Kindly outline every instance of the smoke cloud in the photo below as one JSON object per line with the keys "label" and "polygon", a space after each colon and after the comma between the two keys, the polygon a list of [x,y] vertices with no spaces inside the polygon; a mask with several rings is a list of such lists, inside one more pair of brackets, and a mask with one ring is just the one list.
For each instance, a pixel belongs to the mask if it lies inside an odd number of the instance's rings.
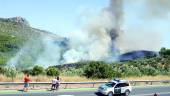
{"label": "smoke cloud", "polygon": [[7,65],[10,66],[16,67],[16,68],[21,70],[25,69],[29,69],[33,67],[35,63],[38,58],[38,57],[41,53],[42,50],[43,52],[43,46],[40,44],[42,44],[40,40],[36,39],[38,40],[34,40],[30,39],[31,40],[28,40],[25,44],[19,51],[20,52],[15,53],[17,54],[7,62]]}
{"label": "smoke cloud", "polygon": [[120,34],[121,34],[120,29],[122,23],[123,13],[122,0],[111,0],[109,7],[103,9],[99,15],[93,20],[89,22],[86,23],[85,27],[84,27],[79,30],[74,32],[69,36],[70,38],[71,49],[65,52],[67,53],[64,54],[64,58],[67,63],[72,62],[72,63],[75,62],[82,60],[105,60],[108,58],[115,58],[115,54],[119,53],[118,52],[115,45],[116,40]]}
{"label": "smoke cloud", "polygon": [[153,18],[164,18],[168,16],[170,12],[170,0],[145,0],[146,8],[145,13],[146,11],[145,15],[148,17],[150,17],[150,19]]}
{"label": "smoke cloud", "polygon": [[[88,16],[87,19],[89,18],[83,27],[74,31],[68,33],[67,36],[69,38],[58,39],[54,39],[46,37],[45,36],[40,39],[36,41],[28,41],[28,43],[17,53],[15,57],[11,59],[8,63],[8,66],[12,64],[18,68],[22,69],[31,67],[35,65],[40,65],[45,67],[59,64],[72,63],[85,60],[105,60],[105,61],[109,60],[113,60],[121,53],[128,51],[142,49],[147,49],[152,50],[152,49],[150,45],[152,45],[154,41],[155,42],[159,42],[153,46],[152,47],[156,47],[160,45],[159,44],[160,39],[155,39],[157,36],[152,34],[155,34],[153,33],[148,33],[145,31],[155,31],[153,30],[140,30],[144,28],[139,25],[136,28],[132,27],[128,29],[123,29],[124,19],[125,15],[124,14],[123,5],[125,1],[121,0],[110,0],[110,5],[102,10],[96,17],[97,18],[92,19]],[[149,8],[152,14],[152,15],[158,13],[163,13],[159,10],[164,10],[165,8],[166,13],[169,11],[168,0],[146,0],[145,5]],[[149,37],[152,36],[156,37],[153,39],[144,37],[147,36]],[[161,5],[158,4],[161,3]],[[164,1],[166,2],[161,2]]]}
{"label": "smoke cloud", "polygon": [[137,0],[132,0],[126,1],[124,0],[124,4],[126,4],[123,15],[124,24],[121,28],[123,29],[121,33],[117,39],[115,45],[119,50],[120,53],[123,53],[136,50],[149,50],[156,51],[160,49],[161,45],[161,34],[159,33],[164,32],[163,31],[160,26],[163,26],[160,24],[169,18],[168,15],[169,17],[170,6],[169,8],[170,1],[168,0],[141,0],[135,1]]}
{"label": "smoke cloud", "polygon": [[[91,20],[84,25],[84,27],[79,29],[76,31],[70,32],[70,34],[68,34],[68,40],[64,41],[65,45],[61,44],[62,41],[48,38],[44,37],[38,40],[39,45],[34,41],[27,41],[30,43],[25,44],[25,46],[17,53],[15,57],[11,59],[8,63],[8,66],[12,64],[18,68],[20,67],[20,69],[28,68],[34,65],[41,65],[45,67],[53,65],[61,64],[66,63],[72,63],[84,60],[105,60],[108,58],[114,58],[114,54],[118,52],[115,45],[116,40],[120,34],[120,29],[122,22],[122,13],[123,15],[122,6],[122,0],[111,0],[109,7],[103,9],[95,19]],[[29,62],[24,62],[27,61]]]}
{"label": "smoke cloud", "polygon": [[60,64],[61,62],[60,60],[60,56],[62,52],[62,50],[61,46],[58,45],[60,44],[56,44],[54,40],[54,39],[48,37],[44,37],[42,40],[42,45],[43,49],[41,50],[43,50],[36,60],[35,63],[36,65],[40,65],[44,67],[46,67]]}

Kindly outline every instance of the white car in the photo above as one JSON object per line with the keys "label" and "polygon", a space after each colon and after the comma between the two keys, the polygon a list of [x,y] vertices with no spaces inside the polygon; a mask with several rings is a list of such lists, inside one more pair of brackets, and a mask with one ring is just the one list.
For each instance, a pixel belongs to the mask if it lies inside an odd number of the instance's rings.
{"label": "white car", "polygon": [[101,93],[101,94],[109,96],[113,96],[114,94],[118,95],[116,94],[122,94],[126,96],[130,96],[129,95],[132,90],[132,88],[129,82],[130,81],[122,80],[121,80],[116,79],[112,80],[109,82],[105,84],[100,86],[97,91],[99,91],[96,93]]}

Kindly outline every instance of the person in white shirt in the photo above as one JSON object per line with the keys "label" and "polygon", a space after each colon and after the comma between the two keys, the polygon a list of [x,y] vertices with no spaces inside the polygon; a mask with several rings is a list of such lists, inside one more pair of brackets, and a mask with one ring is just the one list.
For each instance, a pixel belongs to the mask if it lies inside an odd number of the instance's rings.
{"label": "person in white shirt", "polygon": [[53,79],[52,82],[51,90],[55,90],[56,89],[56,85],[58,82],[57,77]]}

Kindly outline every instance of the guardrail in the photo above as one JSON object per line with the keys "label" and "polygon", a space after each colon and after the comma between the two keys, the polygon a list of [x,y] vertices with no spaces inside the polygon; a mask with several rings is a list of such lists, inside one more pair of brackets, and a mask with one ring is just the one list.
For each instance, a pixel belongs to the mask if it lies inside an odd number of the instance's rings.
{"label": "guardrail", "polygon": [[141,80],[139,81],[129,81],[131,84],[135,86],[137,83],[143,83],[152,85],[154,83],[170,83],[170,80],[160,80],[162,81],[154,80]]}
{"label": "guardrail", "polygon": [[[62,82],[59,84],[64,85],[66,86],[63,88],[67,88],[68,85],[71,85],[80,84],[78,85],[89,84],[93,86],[90,86],[94,88],[96,83],[97,84],[102,84],[107,82],[109,81],[105,81],[101,82]],[[132,83],[130,84],[134,86],[138,83],[143,83],[152,85],[154,83],[170,83],[170,80],[155,81],[153,80],[154,81],[149,80],[145,80],[137,81],[134,80],[133,82],[133,80],[128,82]],[[0,85],[5,85],[3,86],[10,85],[10,86],[13,85],[21,85],[25,83],[21,82],[0,82]],[[33,87],[34,89],[34,86],[39,85],[51,85],[51,82],[30,82],[30,83]]]}

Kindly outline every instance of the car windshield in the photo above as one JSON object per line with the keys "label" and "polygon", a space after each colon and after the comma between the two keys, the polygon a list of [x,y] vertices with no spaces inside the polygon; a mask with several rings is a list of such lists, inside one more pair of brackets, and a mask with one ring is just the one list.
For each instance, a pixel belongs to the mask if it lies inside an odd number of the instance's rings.
{"label": "car windshield", "polygon": [[104,84],[109,87],[113,87],[116,83],[112,82],[107,82],[109,83]]}

